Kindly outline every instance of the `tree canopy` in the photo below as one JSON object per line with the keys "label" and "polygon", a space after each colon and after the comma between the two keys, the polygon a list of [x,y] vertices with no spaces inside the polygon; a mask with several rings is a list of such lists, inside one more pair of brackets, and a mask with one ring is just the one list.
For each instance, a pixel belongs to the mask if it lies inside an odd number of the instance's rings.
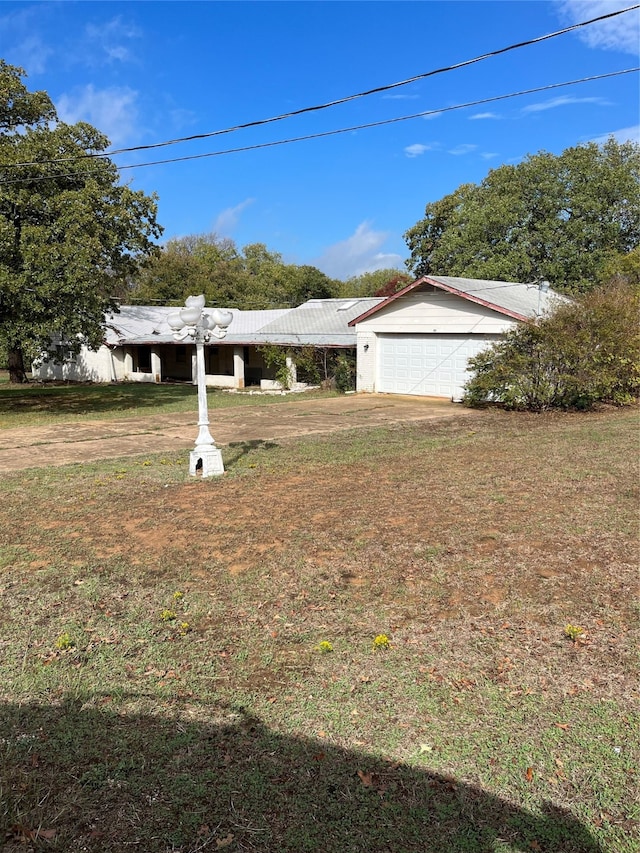
{"label": "tree canopy", "polygon": [[385,268],[359,274],[351,277],[341,284],[339,290],[339,295],[346,297],[369,297],[379,295],[390,295],[414,279],[405,271],[393,268]]}
{"label": "tree canopy", "polygon": [[137,301],[170,303],[183,301],[187,295],[203,292],[208,302],[250,310],[297,305],[311,298],[328,298],[336,295],[339,283],[331,279],[314,266],[286,264],[279,253],[269,250],[264,243],[249,244],[239,249],[232,240],[211,233],[170,239],[162,249],[145,264],[134,281],[130,296]]}
{"label": "tree canopy", "polygon": [[606,266],[640,245],[640,144],[620,143],[611,138],[603,145],[592,143],[571,147],[558,156],[545,152],[529,156],[517,165],[504,165],[491,171],[480,184],[464,184],[447,196],[426,206],[425,217],[403,235],[412,254],[406,266],[417,276],[435,274],[527,282],[547,278],[557,290],[572,293],[584,292],[596,284]]}
{"label": "tree canopy", "polygon": [[22,81],[25,71],[0,60],[0,345],[7,349],[11,381],[25,381],[25,361],[48,349],[54,341],[62,342],[67,349],[77,350],[82,342],[95,347],[102,342],[105,311],[117,310],[116,297],[122,294],[142,259],[153,254],[161,229],[156,220],[156,200],[119,183],[118,169],[104,153],[110,141],[94,127],[82,122],[70,125],[58,121],[55,108],[45,92],[30,93]]}

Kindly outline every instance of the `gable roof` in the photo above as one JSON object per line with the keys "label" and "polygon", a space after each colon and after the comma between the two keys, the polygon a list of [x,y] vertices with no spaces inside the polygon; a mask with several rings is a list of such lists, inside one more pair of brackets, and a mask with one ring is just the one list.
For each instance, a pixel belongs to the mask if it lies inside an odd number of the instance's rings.
{"label": "gable roof", "polygon": [[418,279],[372,308],[353,319],[349,325],[354,325],[366,319],[400,298],[414,291],[430,286],[434,287],[518,320],[526,322],[545,312],[553,300],[567,301],[567,298],[549,288],[547,292],[541,292],[536,284],[429,275]]}

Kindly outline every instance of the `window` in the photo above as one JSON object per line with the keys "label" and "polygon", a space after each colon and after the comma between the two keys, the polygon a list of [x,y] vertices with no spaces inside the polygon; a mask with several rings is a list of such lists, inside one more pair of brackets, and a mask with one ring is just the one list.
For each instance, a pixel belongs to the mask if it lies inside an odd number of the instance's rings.
{"label": "window", "polygon": [[151,373],[151,351],[150,347],[141,347],[143,346],[137,348],[137,372],[147,373]]}

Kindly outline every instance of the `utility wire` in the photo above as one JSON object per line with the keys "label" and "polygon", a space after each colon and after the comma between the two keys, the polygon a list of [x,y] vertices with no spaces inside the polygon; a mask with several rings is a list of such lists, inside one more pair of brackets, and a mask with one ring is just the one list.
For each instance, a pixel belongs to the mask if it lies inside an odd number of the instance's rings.
{"label": "utility wire", "polygon": [[[157,165],[170,164],[256,150],[327,137],[419,118],[487,104],[522,96],[574,85],[620,76],[640,71],[640,66],[604,74],[581,78],[576,80],[557,83],[492,97],[399,117],[297,137],[200,154],[120,166],[116,166],[120,171]],[[0,186],[18,183],[33,182],[71,177],[78,177],[81,173],[76,172],[65,174],[35,176],[7,179],[0,179]],[[60,161],[41,161],[28,165],[42,165],[47,162],[55,163]],[[85,176],[90,176],[92,172],[87,172]]]}
{"label": "utility wire", "polygon": [[[326,109],[361,98],[388,91],[440,74],[466,67],[520,48],[533,45],[628,12],[640,9],[640,3],[614,11],[529,40],[509,45],[461,62],[429,71],[398,82],[377,87],[325,103],[299,109],[272,117],[244,123],[216,131],[168,140],[151,144],[115,149],[109,152],[89,153],[75,157],[38,161],[44,164],[72,160],[110,157],[120,154],[153,149],[181,143],[209,138],[284,120],[296,116]],[[12,167],[31,166],[34,162],[12,164]]]}

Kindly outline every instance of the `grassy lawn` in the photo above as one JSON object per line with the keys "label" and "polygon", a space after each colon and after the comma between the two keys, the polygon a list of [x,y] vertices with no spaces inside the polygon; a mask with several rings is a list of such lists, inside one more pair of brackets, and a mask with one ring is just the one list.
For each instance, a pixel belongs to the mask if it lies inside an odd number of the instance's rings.
{"label": "grassy lawn", "polygon": [[0,485],[0,847],[6,851],[229,851],[353,853],[637,853],[640,844],[638,661],[638,419],[636,410],[612,410],[589,415],[526,416],[501,413],[225,450],[226,477],[204,481],[186,477],[183,454],[38,470],[4,477]]}
{"label": "grassy lawn", "polygon": [[[0,427],[34,426],[60,422],[85,421],[95,419],[124,418],[192,411],[197,412],[197,396],[195,387],[188,383],[164,384],[144,383],[86,384],[80,383],[40,384],[10,385],[6,371],[0,371]],[[210,388],[207,393],[209,410],[236,406],[277,404],[293,399],[298,395],[253,395],[249,393],[232,393]],[[333,392],[305,392],[305,398],[326,397]]]}

